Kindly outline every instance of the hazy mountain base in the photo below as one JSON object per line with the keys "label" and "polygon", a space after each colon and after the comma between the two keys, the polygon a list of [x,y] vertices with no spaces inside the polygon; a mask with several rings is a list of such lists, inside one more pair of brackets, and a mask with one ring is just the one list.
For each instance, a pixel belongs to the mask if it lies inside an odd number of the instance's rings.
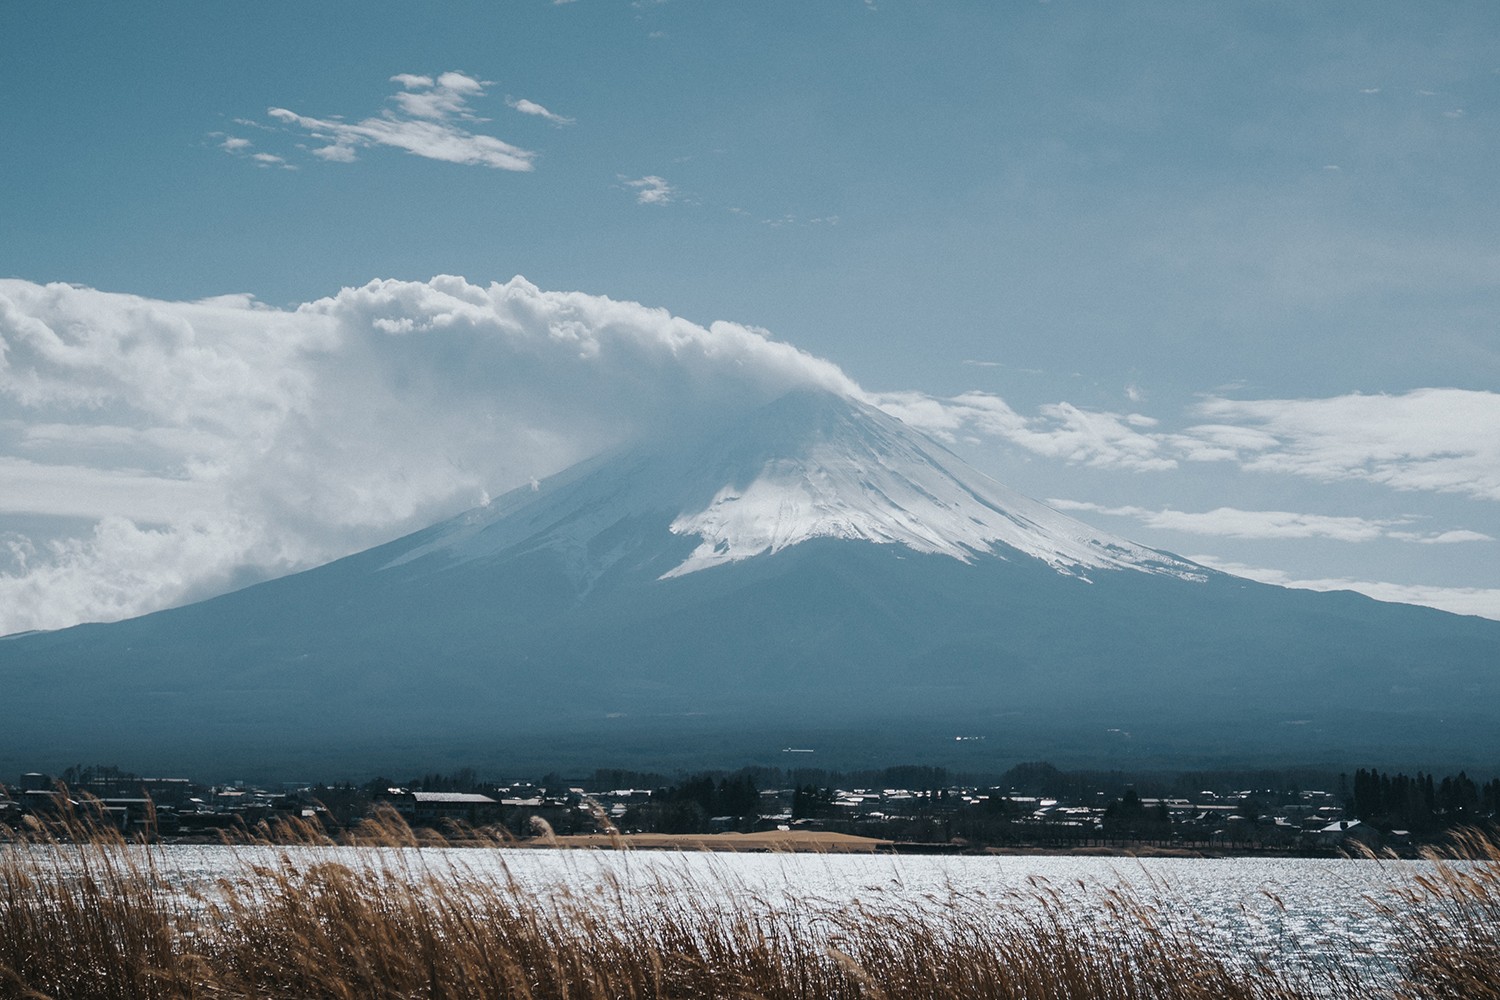
{"label": "hazy mountain base", "polygon": [[0,679],[9,703],[0,766],[129,759],[135,766],[294,777],[340,770],[355,776],[387,768],[615,766],[664,769],[787,763],[784,747],[815,749],[816,766],[848,768],[911,762],[984,770],[1042,756],[1074,766],[1190,767],[1381,762],[1388,766],[1473,767],[1498,763],[1492,737],[1500,722],[1500,624],[1341,594],[1289,591],[1212,573],[1206,583],[1131,572],[1093,571],[1089,583],[1030,559],[981,556],[971,564],[894,546],[827,539],[677,578],[657,579],[693,549],[693,539],[660,540],[660,521],[644,517],[615,526],[608,541],[627,555],[583,586],[564,552],[521,549],[458,563],[441,550],[392,566],[425,543],[437,528],[302,574],[138,620],[0,640]]}

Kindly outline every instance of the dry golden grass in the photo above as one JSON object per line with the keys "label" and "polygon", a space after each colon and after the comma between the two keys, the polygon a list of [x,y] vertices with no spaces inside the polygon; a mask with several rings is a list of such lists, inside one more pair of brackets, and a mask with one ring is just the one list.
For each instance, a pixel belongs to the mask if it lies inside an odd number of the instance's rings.
{"label": "dry golden grass", "polygon": [[1410,887],[1398,889],[1393,900],[1378,903],[1385,913],[1403,927],[1403,991],[1399,996],[1431,1000],[1500,1000],[1500,842],[1471,831],[1460,835],[1454,852],[1427,852],[1427,858],[1436,863],[1431,873],[1418,876]]}
{"label": "dry golden grass", "polygon": [[[517,879],[468,869],[452,852],[371,851],[367,863],[342,864],[316,826],[295,824],[273,833],[295,846],[247,852],[235,877],[191,888],[167,871],[163,852],[103,835],[0,845],[0,997],[166,1000],[185,998],[525,998],[529,1000],[758,997],[773,1000],[977,998],[1165,1000],[1280,1000],[1295,997],[1471,998],[1499,996],[1500,847],[1476,837],[1466,847],[1483,855],[1479,862],[1446,862],[1381,906],[1406,928],[1397,981],[1365,983],[1337,961],[1292,972],[1276,956],[1224,958],[1205,946],[1198,926],[1165,895],[1102,889],[1086,906],[1043,884],[1024,900],[968,895],[955,886],[942,898],[861,906],[807,900],[776,905],[749,894],[722,872],[694,885],[689,876],[585,884],[541,898],[531,894]],[[361,844],[410,847],[429,842],[387,815],[358,833]]]}

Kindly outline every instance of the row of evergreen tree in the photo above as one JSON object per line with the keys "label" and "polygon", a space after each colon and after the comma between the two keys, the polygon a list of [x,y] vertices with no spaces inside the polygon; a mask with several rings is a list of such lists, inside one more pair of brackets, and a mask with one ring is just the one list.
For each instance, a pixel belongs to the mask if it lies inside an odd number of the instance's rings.
{"label": "row of evergreen tree", "polygon": [[743,773],[734,776],[718,778],[717,783],[711,774],[694,775],[678,784],[656,791],[655,799],[669,803],[692,803],[709,816],[754,817],[759,811],[759,792],[752,777]]}
{"label": "row of evergreen tree", "polygon": [[1472,824],[1500,816],[1500,777],[1479,785],[1462,771],[1437,781],[1433,775],[1418,772],[1413,778],[1401,773],[1393,774],[1361,769],[1354,774],[1352,793],[1352,811],[1355,817],[1383,829],[1404,829],[1419,833]]}

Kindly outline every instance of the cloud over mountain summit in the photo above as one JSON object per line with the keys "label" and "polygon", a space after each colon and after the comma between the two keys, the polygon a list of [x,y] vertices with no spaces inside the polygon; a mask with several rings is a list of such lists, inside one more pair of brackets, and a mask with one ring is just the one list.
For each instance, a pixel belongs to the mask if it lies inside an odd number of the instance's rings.
{"label": "cloud over mountain summit", "polygon": [[623,441],[769,401],[793,388],[817,386],[848,394],[859,390],[837,367],[744,326],[720,322],[704,327],[660,310],[586,294],[545,292],[521,278],[484,287],[445,275],[426,282],[376,281],[285,311],[239,296],[171,303],[65,285],[0,281],[0,464],[12,486],[0,498],[0,514],[52,517],[65,509],[75,523],[51,541],[7,533],[8,572],[0,578],[0,633],[138,613],[212,591],[245,564],[269,574],[311,565],[429,522]]}
{"label": "cloud over mountain summit", "polygon": [[[947,399],[910,391],[867,392],[835,364],[773,339],[769,332],[730,322],[696,323],[659,309],[585,293],[543,291],[521,277],[485,285],[442,275],[427,281],[378,280],[285,310],[242,295],[175,303],[69,285],[0,280],[0,609],[0,633],[136,615],[213,594],[233,585],[308,567],[413,530],[617,445],[729,420],[798,388],[818,388],[871,403],[940,439],[996,442],[1042,459],[1149,476],[1189,463],[1238,461],[1246,470],[1306,476],[1366,475],[1322,462],[1310,471],[1306,441],[1313,418],[1351,403],[1287,400],[1203,405],[1215,423],[1170,431],[1145,414],[1093,411],[1062,401],[1023,415],[994,394],[971,392]],[[1463,424],[1430,420],[1382,452],[1381,483],[1392,488],[1454,490],[1468,462],[1485,463],[1494,446],[1472,438],[1500,417],[1500,393],[1466,392]],[[1365,416],[1443,406],[1458,390],[1429,390],[1424,396],[1354,397]],[[1319,448],[1335,449],[1339,430],[1317,426]],[[1445,476],[1428,484],[1419,474],[1440,458]]]}

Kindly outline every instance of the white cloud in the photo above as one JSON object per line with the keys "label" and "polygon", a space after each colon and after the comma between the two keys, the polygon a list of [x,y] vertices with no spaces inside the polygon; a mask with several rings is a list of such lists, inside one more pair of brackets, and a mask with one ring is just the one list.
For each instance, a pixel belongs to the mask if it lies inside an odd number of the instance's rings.
{"label": "white cloud", "polygon": [[1322,538],[1351,542],[1362,542],[1384,539],[1426,544],[1446,544],[1494,541],[1491,536],[1468,530],[1453,530],[1438,532],[1417,532],[1404,529],[1413,519],[1370,519],[1354,516],[1325,515],[1279,511],[1256,511],[1225,507],[1203,512],[1188,512],[1171,509],[1153,510],[1136,506],[1109,506],[1065,499],[1050,499],[1048,503],[1060,510],[1098,513],[1110,516],[1129,517],[1151,528],[1199,535],[1251,539],[1289,539]]}
{"label": "white cloud", "polygon": [[837,367],[736,323],[693,324],[659,309],[577,293],[543,292],[522,279],[483,286],[441,276],[426,282],[379,281],[289,310],[268,308],[243,295],[193,302],[166,302],[69,286],[0,279],[0,474],[6,485],[0,512],[37,512],[98,519],[92,532],[50,542],[7,536],[11,570],[0,574],[0,633],[138,614],[208,594],[248,570],[252,577],[311,566],[434,521],[638,435],[663,435],[759,404],[798,386],[819,386],[854,396],[860,391]]}
{"label": "white cloud", "polygon": [[637,179],[620,178],[624,185],[635,190],[637,204],[666,204],[674,200],[677,193],[674,187],[662,177],[654,175],[648,175]]}
{"label": "white cloud", "polygon": [[241,152],[252,146],[251,141],[240,137],[228,136],[219,144],[220,148],[227,152],[236,153]]}
{"label": "white cloud", "polygon": [[296,169],[282,157],[277,155],[262,152],[251,154],[250,158],[262,167],[280,167],[284,169]]}
{"label": "white cloud", "polygon": [[404,73],[390,78],[403,88],[391,97],[392,108],[353,123],[336,118],[314,118],[280,107],[268,108],[268,115],[276,121],[302,130],[322,144],[310,152],[327,162],[354,162],[359,150],[380,145],[395,148],[429,159],[513,171],[531,171],[536,154],[490,135],[474,131],[470,127],[486,121],[472,112],[469,101],[485,96],[485,82],[461,73],[448,71],[436,77]]}
{"label": "white cloud", "polygon": [[1186,459],[1197,461],[1234,461],[1247,470],[1301,476],[1323,481],[1364,480],[1397,489],[1456,493],[1489,500],[1500,500],[1500,393],[1450,388],[1423,388],[1399,395],[1349,395],[1317,399],[1280,399],[1248,401],[1211,398],[1200,403],[1196,412],[1214,422],[1194,426],[1172,439],[1172,447]]}
{"label": "white cloud", "polygon": [[114,514],[142,523],[165,524],[189,515],[216,501],[215,491],[201,483],[125,469],[92,468],[69,463],[37,463],[21,458],[0,455],[0,480],[6,484],[0,495],[0,514],[26,513],[96,520]]}
{"label": "white cloud", "polygon": [[1260,582],[1296,589],[1319,591],[1353,591],[1383,602],[1415,604],[1460,614],[1500,620],[1500,589],[1469,587],[1443,587],[1336,578],[1322,579],[1298,579],[1282,571],[1217,560],[1213,556],[1194,555],[1187,558],[1216,570]]}
{"label": "white cloud", "polygon": [[870,401],[911,425],[949,442],[968,435],[1001,439],[1036,454],[1086,466],[1147,471],[1174,469],[1177,461],[1163,454],[1164,435],[1150,431],[1157,421],[1143,415],[1084,410],[1065,401],[1040,407],[1036,416],[1028,417],[1015,412],[1001,397],[974,390],[949,399],[908,392],[883,393],[870,397]]}
{"label": "white cloud", "polygon": [[507,105],[520,113],[540,117],[556,125],[570,125],[575,123],[575,119],[556,114],[539,103],[523,98],[524,99],[507,99]]}
{"label": "white cloud", "polygon": [[329,162],[349,163],[358,160],[357,153],[353,145],[346,145],[334,144],[316,148],[311,151],[312,155]]}
{"label": "white cloud", "polygon": [[111,515],[99,520],[87,536],[56,540],[39,549],[24,540],[6,539],[16,572],[0,574],[0,594],[4,597],[5,613],[0,619],[0,633],[33,628],[49,628],[86,620],[114,620],[150,610],[214,595],[240,577],[248,564],[272,574],[296,568],[296,564],[274,549],[274,541],[264,529],[224,516],[187,519],[164,528],[144,528],[121,516]]}
{"label": "white cloud", "polygon": [[1428,535],[1411,537],[1406,533],[1399,533],[1393,536],[1399,538],[1424,544],[1454,544],[1495,540],[1492,536],[1466,529],[1457,529]]}
{"label": "white cloud", "polygon": [[399,74],[390,79],[404,89],[391,97],[392,102],[409,116],[437,121],[457,119],[469,121],[482,121],[468,110],[467,102],[470,97],[483,96],[485,83],[461,73],[445,72],[434,81],[428,77],[409,74]]}

